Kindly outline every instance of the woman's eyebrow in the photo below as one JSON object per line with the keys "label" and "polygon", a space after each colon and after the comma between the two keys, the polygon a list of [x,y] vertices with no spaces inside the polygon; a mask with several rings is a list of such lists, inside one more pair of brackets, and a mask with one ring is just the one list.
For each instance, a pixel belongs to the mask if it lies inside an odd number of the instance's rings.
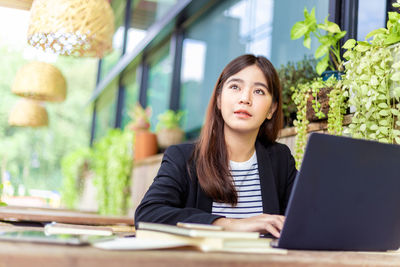
{"label": "woman's eyebrow", "polygon": [[254,85],[259,86],[266,87],[264,88],[268,89],[267,85],[263,84],[265,83],[259,82],[255,82]]}
{"label": "woman's eyebrow", "polygon": [[227,83],[235,82],[244,83],[244,81],[242,79],[238,78],[232,78],[228,80]]}

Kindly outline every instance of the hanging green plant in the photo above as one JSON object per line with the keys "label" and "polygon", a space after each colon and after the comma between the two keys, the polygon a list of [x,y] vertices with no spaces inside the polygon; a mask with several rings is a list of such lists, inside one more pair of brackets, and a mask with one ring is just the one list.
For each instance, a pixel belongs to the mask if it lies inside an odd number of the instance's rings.
{"label": "hanging green plant", "polygon": [[[366,36],[366,40],[370,39],[370,41],[357,41],[352,39],[347,41],[344,46],[347,50],[344,56],[349,61],[346,65],[346,74],[343,81],[344,86],[350,90],[349,99],[349,103],[355,110],[354,115],[347,131],[352,137],[374,140],[386,143],[400,143],[400,132],[398,128],[400,124],[398,120],[400,106],[399,102],[400,98],[400,50],[398,42],[400,41],[400,14],[396,12],[388,12],[389,19],[387,25],[387,29],[383,28],[372,31]],[[400,0],[392,6],[400,7]]]}
{"label": "hanging green plant", "polygon": [[[303,84],[298,84],[296,88],[292,87],[293,93],[292,98],[297,108],[297,112],[296,119],[294,122],[296,129],[295,153],[296,167],[300,168],[304,152],[305,147],[307,142],[307,129],[310,121],[307,115],[307,109],[308,101],[312,98],[312,108],[317,118],[320,119],[326,118],[326,114],[321,110],[321,104],[318,99],[318,96],[321,90],[325,88],[335,88],[338,84],[337,79],[333,76],[324,82],[321,78],[315,78],[312,82],[308,82]],[[337,124],[342,121],[342,116],[338,116],[340,117],[332,118],[330,122],[333,124]],[[341,89],[339,87],[336,92],[337,94],[342,95]],[[331,101],[335,101],[336,97],[332,99],[329,99],[329,106],[332,104]],[[339,105],[339,107],[343,108],[343,105]],[[344,96],[340,96],[341,100]],[[344,111],[340,111],[342,115]]]}
{"label": "hanging green plant", "polygon": [[97,194],[100,214],[111,215],[122,215],[127,213],[130,201],[130,179],[132,167],[132,146],[133,134],[131,130],[122,131],[119,129],[111,129],[106,136],[101,139],[94,145],[93,160],[95,175],[94,183],[97,189]]}
{"label": "hanging green plant", "polygon": [[61,200],[64,205],[68,208],[73,209],[77,208],[77,204],[82,193],[84,186],[84,180],[85,174],[89,169],[90,160],[92,153],[89,147],[85,147],[83,148],[79,148],[63,157],[61,164],[61,168],[63,177],[63,184],[61,192]]}

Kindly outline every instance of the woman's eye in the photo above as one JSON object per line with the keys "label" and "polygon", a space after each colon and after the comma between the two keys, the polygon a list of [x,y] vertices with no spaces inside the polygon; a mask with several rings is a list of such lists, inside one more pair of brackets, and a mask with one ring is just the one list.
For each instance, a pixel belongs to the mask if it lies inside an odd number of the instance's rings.
{"label": "woman's eye", "polygon": [[240,88],[238,86],[234,84],[235,85],[231,85],[229,88],[234,90],[238,90]]}
{"label": "woman's eye", "polygon": [[265,92],[261,89],[257,89],[256,88],[255,93],[261,95],[265,95]]}

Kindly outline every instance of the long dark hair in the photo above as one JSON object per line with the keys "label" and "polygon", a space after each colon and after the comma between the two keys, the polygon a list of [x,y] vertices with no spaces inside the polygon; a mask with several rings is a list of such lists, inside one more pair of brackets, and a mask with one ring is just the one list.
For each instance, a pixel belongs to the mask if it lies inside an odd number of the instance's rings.
{"label": "long dark hair", "polygon": [[205,193],[215,201],[236,205],[238,197],[229,169],[228,154],[224,136],[224,121],[220,110],[217,105],[217,100],[221,93],[224,84],[228,78],[245,68],[252,65],[256,65],[263,73],[266,79],[269,93],[272,95],[273,102],[276,106],[276,110],[271,119],[265,119],[260,128],[258,134],[257,139],[265,143],[272,143],[276,140],[283,123],[281,93],[280,81],[277,73],[271,62],[263,56],[256,56],[248,54],[238,57],[229,63],[223,70],[218,79],[213,91],[206,113],[205,122],[200,135],[199,141],[196,145],[194,152],[194,157],[198,179],[201,187]]}

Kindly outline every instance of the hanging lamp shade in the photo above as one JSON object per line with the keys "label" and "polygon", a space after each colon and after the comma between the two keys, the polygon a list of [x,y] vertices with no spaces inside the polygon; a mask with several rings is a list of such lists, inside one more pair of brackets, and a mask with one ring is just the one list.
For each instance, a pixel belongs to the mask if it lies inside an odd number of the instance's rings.
{"label": "hanging lamp shade", "polygon": [[45,51],[51,51],[61,55],[85,56],[94,57],[101,57],[112,48],[112,41],[114,30],[114,17],[113,12],[108,0],[34,0],[31,9],[30,19],[28,31],[28,43],[33,46],[41,49]]}
{"label": "hanging lamp shade", "polygon": [[48,125],[48,115],[46,109],[38,101],[30,99],[25,98],[21,98],[15,105],[12,109],[9,116],[9,125],[15,126],[32,127],[39,127]]}
{"label": "hanging lamp shade", "polygon": [[20,69],[18,71],[15,77],[12,87],[12,93],[20,96],[42,101],[61,102],[65,100],[66,96],[66,82],[64,77],[58,68],[57,68],[51,64],[43,62],[34,61],[25,65]]}

